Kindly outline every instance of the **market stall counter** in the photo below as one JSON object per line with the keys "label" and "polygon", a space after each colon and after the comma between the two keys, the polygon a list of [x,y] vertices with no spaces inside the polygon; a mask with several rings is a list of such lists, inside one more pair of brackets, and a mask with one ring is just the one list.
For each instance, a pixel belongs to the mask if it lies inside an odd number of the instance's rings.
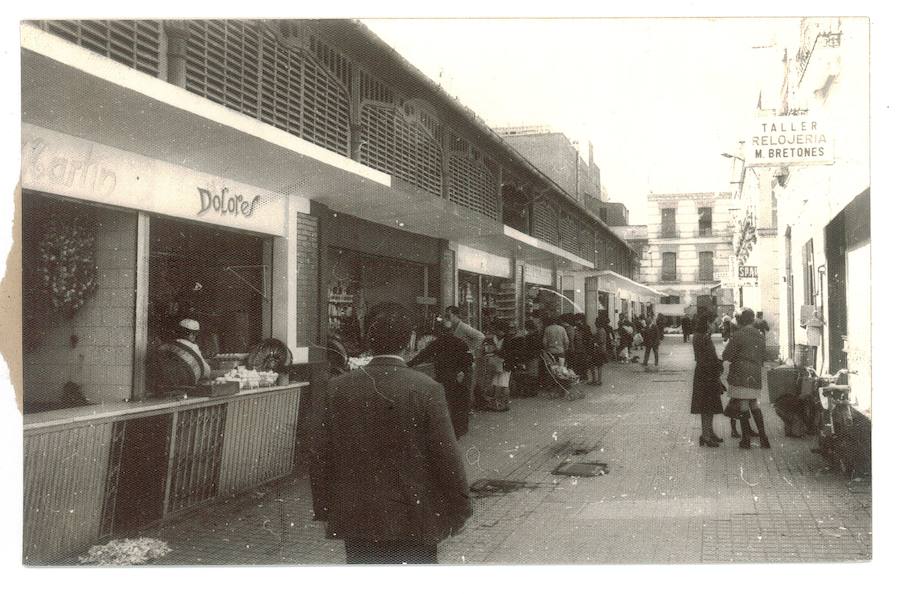
{"label": "market stall counter", "polygon": [[243,390],[230,396],[181,398],[109,403],[30,414],[24,417],[24,445],[25,487],[23,560],[25,564],[51,563],[81,551],[101,539],[163,522],[216,498],[233,495],[288,474],[293,470],[299,408],[310,383],[296,382],[291,384]]}

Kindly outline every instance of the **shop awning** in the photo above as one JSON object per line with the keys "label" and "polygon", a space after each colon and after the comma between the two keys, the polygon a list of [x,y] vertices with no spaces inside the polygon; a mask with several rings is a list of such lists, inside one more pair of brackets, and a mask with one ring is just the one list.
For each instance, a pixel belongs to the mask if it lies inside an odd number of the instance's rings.
{"label": "shop awning", "polygon": [[555,246],[512,229],[495,220],[419,190],[395,178],[202,97],[70,43],[30,25],[22,25],[22,121],[34,125],[201,172],[218,175],[278,193],[316,201],[336,211],[422,235],[455,241],[505,257],[518,257],[526,262],[547,266],[555,262],[559,270],[591,270],[592,263]]}
{"label": "shop awning", "polygon": [[607,270],[586,276],[607,280],[613,286],[626,289],[643,296],[650,297],[665,297],[666,294],[615,272],[611,270]]}
{"label": "shop awning", "polygon": [[593,263],[561,248],[512,228],[503,224],[500,233],[486,234],[464,240],[466,245],[505,257],[514,258],[525,263],[546,268],[555,267],[559,272],[587,271],[595,269]]}

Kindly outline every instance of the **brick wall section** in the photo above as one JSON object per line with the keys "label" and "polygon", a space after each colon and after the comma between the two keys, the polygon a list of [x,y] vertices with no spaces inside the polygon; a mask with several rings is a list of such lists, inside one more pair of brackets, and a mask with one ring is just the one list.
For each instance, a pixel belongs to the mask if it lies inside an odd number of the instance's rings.
{"label": "brick wall section", "polygon": [[319,240],[319,218],[302,213],[297,213],[297,305],[296,326],[297,346],[308,346],[320,343],[319,330],[319,259],[320,255]]}
{"label": "brick wall section", "polygon": [[[135,213],[97,209],[98,226],[97,258],[99,285],[97,293],[76,314],[72,320],[61,320],[50,329],[41,345],[35,350],[23,355],[25,397],[30,400],[56,400],[62,395],[62,385],[69,381],[80,383],[85,398],[98,402],[115,402],[130,396],[132,383],[135,307],[135,272],[137,217]],[[78,337],[76,349],[70,347],[70,338],[73,334]]]}

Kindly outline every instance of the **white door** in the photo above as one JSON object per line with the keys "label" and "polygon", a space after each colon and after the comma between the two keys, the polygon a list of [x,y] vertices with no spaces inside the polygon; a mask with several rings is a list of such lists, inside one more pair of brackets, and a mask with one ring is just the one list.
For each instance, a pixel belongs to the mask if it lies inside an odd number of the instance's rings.
{"label": "white door", "polygon": [[847,325],[848,331],[846,344],[848,369],[859,373],[850,376],[851,393],[857,409],[871,417],[871,290],[870,243],[868,242],[847,252]]}

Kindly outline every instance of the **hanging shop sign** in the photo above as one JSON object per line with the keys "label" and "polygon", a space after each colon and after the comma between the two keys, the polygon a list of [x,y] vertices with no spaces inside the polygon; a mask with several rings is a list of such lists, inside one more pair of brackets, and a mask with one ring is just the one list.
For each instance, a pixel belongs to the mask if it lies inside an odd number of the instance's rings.
{"label": "hanging shop sign", "polygon": [[738,280],[737,285],[740,287],[758,287],[758,270],[757,266],[742,266],[738,266]]}
{"label": "hanging shop sign", "polygon": [[759,117],[755,121],[747,145],[746,166],[766,165],[771,166],[782,166],[804,164],[830,164],[834,162],[833,141],[832,132],[819,118],[807,115]]}
{"label": "hanging shop sign", "polygon": [[283,235],[285,231],[286,197],[254,186],[135,154],[80,138],[22,123],[22,186],[27,189],[235,228],[275,235]]}
{"label": "hanging shop sign", "polygon": [[738,267],[738,277],[741,279],[758,279],[758,270],[757,266],[742,266],[744,265]]}

